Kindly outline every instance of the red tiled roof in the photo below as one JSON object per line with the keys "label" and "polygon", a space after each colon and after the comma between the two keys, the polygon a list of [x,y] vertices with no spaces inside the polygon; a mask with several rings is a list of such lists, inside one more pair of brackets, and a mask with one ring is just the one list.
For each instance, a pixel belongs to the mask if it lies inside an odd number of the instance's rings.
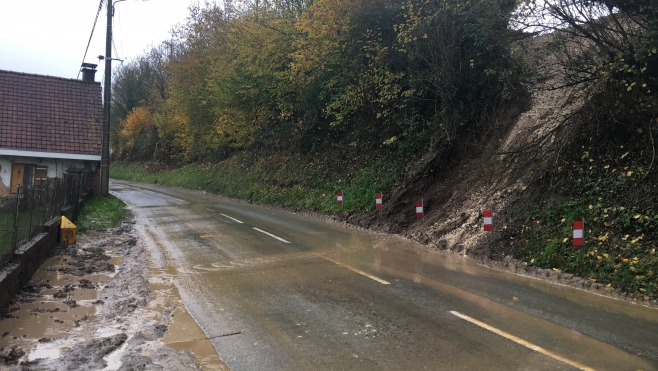
{"label": "red tiled roof", "polygon": [[0,148],[20,150],[95,155],[101,155],[101,137],[103,112],[101,86],[98,82],[86,82],[79,80],[0,70]]}

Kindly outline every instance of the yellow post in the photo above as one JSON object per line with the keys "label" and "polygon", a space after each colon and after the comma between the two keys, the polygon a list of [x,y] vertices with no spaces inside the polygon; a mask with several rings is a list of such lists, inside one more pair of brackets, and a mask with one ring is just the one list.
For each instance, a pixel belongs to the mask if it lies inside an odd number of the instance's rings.
{"label": "yellow post", "polygon": [[62,215],[60,225],[60,243],[74,244],[76,242],[77,228],[69,219]]}

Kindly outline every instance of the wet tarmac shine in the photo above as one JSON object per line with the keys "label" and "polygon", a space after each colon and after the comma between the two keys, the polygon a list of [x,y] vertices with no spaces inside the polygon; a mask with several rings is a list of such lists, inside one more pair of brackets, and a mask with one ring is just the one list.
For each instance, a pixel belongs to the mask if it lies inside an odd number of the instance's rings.
{"label": "wet tarmac shine", "polygon": [[[482,267],[460,257],[436,253],[403,238],[366,232],[260,206],[226,200],[204,194],[114,180],[110,189],[135,212],[137,225],[145,232],[142,238],[161,253],[162,258],[175,274],[171,276],[188,311],[231,370],[574,370],[581,369],[608,370],[656,370],[658,362],[658,314],[656,310],[570,288]],[[476,320],[468,322],[453,311]],[[533,350],[532,346],[541,347],[546,353]],[[515,342],[501,332],[524,342]],[[198,348],[200,354],[209,350]]]}

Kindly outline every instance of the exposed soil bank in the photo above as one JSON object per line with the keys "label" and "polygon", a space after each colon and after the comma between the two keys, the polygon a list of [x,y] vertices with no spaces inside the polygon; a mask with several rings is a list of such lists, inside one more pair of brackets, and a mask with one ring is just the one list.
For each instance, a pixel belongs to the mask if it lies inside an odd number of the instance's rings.
{"label": "exposed soil bank", "polygon": [[[175,343],[179,334],[170,330],[174,324],[189,317],[171,280],[165,278],[167,285],[160,284],[163,279],[158,270],[151,269],[149,255],[133,230],[132,216],[130,215],[115,228],[80,236],[77,245],[57,247],[52,258],[47,260],[4,312],[0,321],[0,369],[17,370],[130,370],[137,369],[160,370],[186,370],[219,369],[224,367],[215,351],[204,353],[201,361],[190,351],[192,347],[170,347],[167,343]],[[193,327],[197,323],[186,321],[187,327]],[[149,280],[155,281],[158,286],[153,289]]]}

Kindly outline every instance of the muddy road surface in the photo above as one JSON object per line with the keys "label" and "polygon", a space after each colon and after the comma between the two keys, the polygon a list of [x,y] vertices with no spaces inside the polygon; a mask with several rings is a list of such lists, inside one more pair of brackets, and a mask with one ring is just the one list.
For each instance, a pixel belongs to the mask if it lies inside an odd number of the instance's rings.
{"label": "muddy road surface", "polygon": [[130,212],[118,227],[79,235],[77,243],[69,246],[58,246],[7,308],[0,310],[0,370],[24,371],[119,370],[183,371],[192,370],[227,370],[213,346],[187,311],[169,273],[151,264],[148,251],[135,232]]}
{"label": "muddy road surface", "polygon": [[658,310],[530,277],[483,267],[464,257],[439,253],[402,238],[365,231],[272,208],[234,201],[200,193],[114,180],[110,191],[126,203],[135,216],[135,230],[151,256],[151,263],[174,283],[193,322],[217,351],[221,360],[232,370],[602,370],[658,370]]}

